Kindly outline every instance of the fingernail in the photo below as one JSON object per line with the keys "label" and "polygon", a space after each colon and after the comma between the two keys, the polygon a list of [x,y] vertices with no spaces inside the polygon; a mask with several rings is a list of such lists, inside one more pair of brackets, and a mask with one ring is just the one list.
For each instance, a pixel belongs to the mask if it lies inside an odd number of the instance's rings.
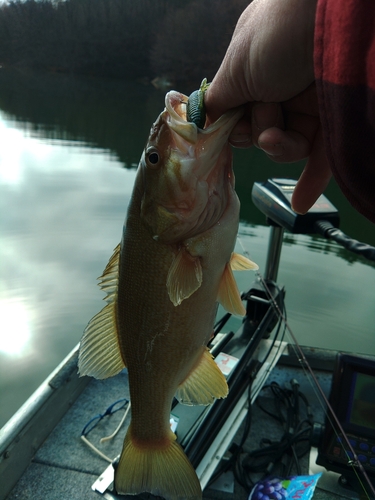
{"label": "fingernail", "polygon": [[261,142],[259,142],[259,148],[263,150],[267,155],[272,156],[282,156],[284,153],[284,148],[282,144],[273,144]]}
{"label": "fingernail", "polygon": [[254,123],[257,129],[261,131],[274,126],[277,126],[278,122],[279,112],[279,106],[275,103],[263,103],[253,106],[253,115]]}
{"label": "fingernail", "polygon": [[306,210],[304,211],[295,209],[293,205],[291,207],[294,212],[299,215],[304,215],[308,212]]}
{"label": "fingernail", "polygon": [[241,145],[243,146],[247,146],[252,145],[252,139],[250,135],[248,134],[234,134],[236,135],[231,135],[229,140],[232,145],[235,146],[240,147]]}

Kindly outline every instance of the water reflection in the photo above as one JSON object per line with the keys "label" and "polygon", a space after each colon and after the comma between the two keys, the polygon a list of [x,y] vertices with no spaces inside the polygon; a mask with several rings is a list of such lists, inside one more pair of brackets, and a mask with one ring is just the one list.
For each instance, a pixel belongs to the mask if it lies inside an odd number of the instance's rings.
{"label": "water reflection", "polygon": [[15,128],[15,120],[8,121],[0,112],[0,168],[1,238],[0,255],[1,277],[0,304],[0,390],[1,394],[0,425],[13,413],[50,372],[77,343],[88,320],[100,307],[103,296],[95,283],[95,278],[101,273],[112,250],[119,242],[122,225],[134,181],[135,170],[124,169],[111,152],[101,149],[84,147],[79,142],[47,141],[24,134],[27,127]]}
{"label": "water reflection", "polygon": [[[0,71],[0,219],[2,243],[0,247],[1,282],[0,297],[0,426],[12,414],[78,341],[87,322],[100,309],[103,294],[95,284],[95,278],[100,275],[119,239],[135,176],[133,165],[137,164],[151,125],[164,105],[164,95],[151,88],[129,83],[51,75],[17,74]],[[301,343],[364,352],[375,352],[375,343],[372,332],[375,316],[373,301],[374,270],[360,259],[334,244],[315,237],[286,234],[280,268],[280,281],[286,286],[288,314],[294,330]],[[297,177],[302,165],[276,166],[256,149],[250,152],[236,151],[235,158],[237,189],[242,203],[240,235],[241,243],[263,271],[268,241],[268,232],[263,215],[255,209],[250,196],[252,183],[276,175]],[[333,184],[329,196],[343,216],[343,230],[354,237],[375,244],[373,226],[353,211]],[[254,274],[237,273],[241,290],[249,288]],[[229,325],[234,329],[239,325],[240,320],[234,318]]]}
{"label": "water reflection", "polygon": [[83,78],[67,75],[42,74],[38,73],[0,70],[0,108],[8,119],[12,122],[29,137],[41,137],[50,141],[58,140],[77,143],[109,151],[125,166],[137,165],[151,125],[164,105],[164,94],[150,86],[145,87],[140,83],[111,80]]}
{"label": "water reflection", "polygon": [[3,299],[0,303],[0,331],[8,333],[0,338],[0,351],[6,355],[10,356],[23,356],[29,347],[31,336],[31,315],[25,302],[26,301],[19,298],[17,299]]}
{"label": "water reflection", "polygon": [[[329,247],[325,247],[325,240],[320,240],[321,252],[317,243],[311,248],[312,237],[305,235],[291,235],[286,232],[281,254],[278,282],[285,287],[288,322],[300,344],[344,351],[375,354],[375,338],[373,334],[373,323],[375,319],[373,290],[375,278],[375,270],[367,266],[363,259],[359,259],[354,262],[339,257],[341,250],[337,244],[328,242]],[[251,252],[251,258],[259,264],[261,272],[264,272],[269,234],[269,228],[242,224],[239,233],[240,243],[236,250],[240,252],[243,247]],[[236,277],[241,290],[247,290],[248,283],[243,273],[237,273]]]}

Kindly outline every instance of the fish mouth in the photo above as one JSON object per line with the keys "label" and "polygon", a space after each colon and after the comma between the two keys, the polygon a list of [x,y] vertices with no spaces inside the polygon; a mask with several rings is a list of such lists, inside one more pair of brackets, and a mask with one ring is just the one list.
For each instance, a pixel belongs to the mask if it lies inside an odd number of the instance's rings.
{"label": "fish mouth", "polygon": [[165,101],[165,108],[168,115],[167,120],[170,129],[174,132],[175,138],[177,137],[178,146],[182,146],[181,142],[178,138],[182,139],[188,143],[183,149],[187,149],[193,145],[197,145],[200,142],[204,142],[206,147],[210,148],[214,146],[219,149],[225,144],[233,128],[243,114],[243,109],[234,109],[229,111],[207,127],[203,129],[198,128],[196,124],[187,121],[186,112],[188,97],[180,92],[175,91],[171,91],[166,94]]}
{"label": "fish mouth", "polygon": [[234,177],[232,169],[232,160],[231,149],[228,142],[228,138],[233,128],[243,113],[242,109],[231,110],[203,129],[198,128],[196,124],[186,120],[186,105],[188,100],[187,96],[176,91],[169,91],[165,99],[165,108],[160,117],[161,123],[165,124],[169,131],[165,136],[168,143],[168,160],[165,164],[164,175],[166,189],[161,189],[159,198],[153,197],[153,203],[159,205],[158,214],[163,223],[163,227],[154,224],[153,230],[159,241],[173,243],[195,236],[211,228],[219,221],[227,207],[231,194],[234,189]]}
{"label": "fish mouth", "polygon": [[171,133],[171,137],[174,144],[170,146],[177,151],[180,158],[180,176],[186,180],[193,175],[202,181],[207,181],[212,185],[212,177],[219,175],[218,170],[226,169],[226,177],[231,177],[234,183],[232,172],[231,160],[224,165],[217,161],[225,147],[229,148],[228,143],[228,138],[234,127],[243,114],[243,108],[237,108],[229,111],[221,116],[220,118],[203,129],[198,128],[196,124],[186,120],[186,105],[188,101],[188,97],[180,92],[175,91],[171,91],[166,94],[165,103],[164,119]]}
{"label": "fish mouth", "polygon": [[229,111],[203,129],[199,128],[196,124],[186,120],[186,105],[189,97],[179,92],[169,91],[165,98],[165,108],[160,119],[169,128],[168,141],[169,155],[164,174],[168,188],[159,201],[160,208],[159,215],[164,224],[164,228],[158,227],[153,230],[159,241],[166,243],[174,243],[187,238],[191,238],[213,227],[221,218],[228,205],[234,186],[234,176],[232,168],[232,155],[228,140],[230,134],[243,113],[243,109],[236,109]]}
{"label": "fish mouth", "polygon": [[181,93],[175,91],[171,91],[166,94],[165,101],[165,108],[167,112],[167,122],[171,130],[179,137],[191,144],[195,144],[197,142],[198,134],[198,127],[193,123],[187,122],[186,112],[188,97]]}

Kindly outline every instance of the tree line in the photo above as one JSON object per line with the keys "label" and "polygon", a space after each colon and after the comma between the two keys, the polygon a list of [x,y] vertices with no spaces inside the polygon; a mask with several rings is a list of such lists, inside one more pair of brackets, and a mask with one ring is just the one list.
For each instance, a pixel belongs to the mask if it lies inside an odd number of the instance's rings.
{"label": "tree line", "polygon": [[0,6],[0,65],[51,71],[135,79],[152,79],[159,77],[173,81],[197,81],[205,76],[210,80],[219,66],[229,42],[239,16],[250,0],[11,0]]}

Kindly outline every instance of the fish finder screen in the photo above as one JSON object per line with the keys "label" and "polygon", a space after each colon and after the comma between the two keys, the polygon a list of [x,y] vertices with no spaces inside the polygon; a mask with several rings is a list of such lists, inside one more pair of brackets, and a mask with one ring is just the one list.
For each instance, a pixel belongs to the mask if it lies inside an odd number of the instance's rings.
{"label": "fish finder screen", "polygon": [[347,422],[348,423],[364,428],[375,430],[375,377],[364,373],[354,372],[353,375],[350,398],[348,407]]}

